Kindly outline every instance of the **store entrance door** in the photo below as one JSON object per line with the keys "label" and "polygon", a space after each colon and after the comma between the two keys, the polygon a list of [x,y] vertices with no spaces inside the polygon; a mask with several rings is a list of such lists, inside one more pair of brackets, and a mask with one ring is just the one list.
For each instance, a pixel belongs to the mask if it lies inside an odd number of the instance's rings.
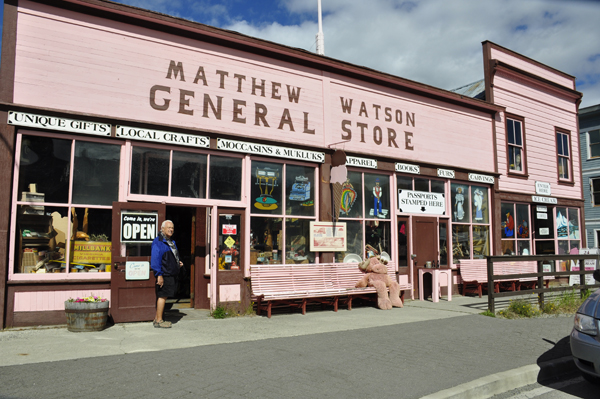
{"label": "store entrance door", "polygon": [[149,321],[154,319],[156,309],[155,280],[150,267],[151,243],[160,230],[160,225],[165,219],[165,205],[153,203],[126,203],[114,202],[112,218],[112,243],[111,294],[111,315],[116,323],[139,321]]}
{"label": "store entrance door", "polygon": [[[425,217],[414,217],[412,225],[413,255],[411,272],[413,279],[413,288],[415,297],[418,297],[419,288],[418,271],[426,266],[427,262],[431,262],[432,267],[438,265],[439,260],[438,255],[437,218]],[[425,299],[431,292],[431,283],[428,284],[424,283],[424,291]],[[425,276],[431,276],[428,272]]]}
{"label": "store entrance door", "polygon": [[224,209],[220,208],[217,213],[216,259],[217,265],[216,264],[217,273],[216,306],[222,306],[236,311],[242,314],[250,305],[250,294],[248,285],[244,278],[244,248],[243,244],[244,220],[244,210]]}

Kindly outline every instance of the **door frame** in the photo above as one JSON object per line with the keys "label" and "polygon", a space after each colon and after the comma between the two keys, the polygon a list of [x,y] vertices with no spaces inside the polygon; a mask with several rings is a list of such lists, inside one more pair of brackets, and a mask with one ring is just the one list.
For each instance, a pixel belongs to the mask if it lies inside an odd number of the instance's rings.
{"label": "door frame", "polygon": [[[125,245],[120,242],[121,231],[120,218],[122,210],[157,212],[158,216],[158,234],[160,230],[160,226],[165,219],[167,205],[159,203],[113,202],[112,213],[111,288],[111,315],[115,323],[139,321],[149,321],[154,319],[156,311],[155,279],[151,272],[148,280],[125,280],[125,262],[130,261],[150,262],[150,256],[128,256],[125,252]],[[124,301],[130,301],[127,305]]]}
{"label": "door frame", "polygon": [[[246,262],[248,257],[246,255],[247,246],[246,227],[246,214],[247,210],[242,208],[222,207],[212,206],[210,221],[211,227],[211,231],[209,243],[210,251],[210,268],[211,296],[210,300],[211,310],[219,306],[220,300],[220,287],[223,285],[232,285],[239,284],[240,288],[240,299],[239,303],[229,302],[224,303],[237,308],[238,312],[243,311],[250,305],[249,283],[245,276]],[[219,259],[219,245],[218,241],[219,233],[218,232],[220,215],[228,214],[239,215],[240,219],[240,225],[238,229],[239,235],[239,270],[227,270],[219,271],[218,261]]]}
{"label": "door frame", "polygon": [[417,257],[413,259],[412,254],[416,255],[415,240],[418,235],[416,230],[419,222],[425,220],[430,221],[434,221],[434,226],[433,247],[435,255],[433,260],[439,265],[439,217],[435,216],[413,216],[411,222],[411,234],[413,239],[411,248],[412,252],[411,256],[410,269],[411,277],[413,285],[413,293],[417,293],[418,297],[418,269],[425,266],[418,266],[418,263],[422,263],[428,260]]}

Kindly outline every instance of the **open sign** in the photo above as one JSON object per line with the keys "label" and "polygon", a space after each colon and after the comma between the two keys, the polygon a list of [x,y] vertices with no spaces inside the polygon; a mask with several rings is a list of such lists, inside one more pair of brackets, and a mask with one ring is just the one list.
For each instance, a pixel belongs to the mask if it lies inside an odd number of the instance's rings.
{"label": "open sign", "polygon": [[158,215],[155,213],[143,213],[121,212],[121,243],[151,243],[158,233]]}

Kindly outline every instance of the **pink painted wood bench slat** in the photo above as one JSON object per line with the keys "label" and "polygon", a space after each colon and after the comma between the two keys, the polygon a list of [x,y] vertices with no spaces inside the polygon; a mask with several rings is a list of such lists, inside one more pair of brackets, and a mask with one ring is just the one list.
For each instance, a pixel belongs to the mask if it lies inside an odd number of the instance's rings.
{"label": "pink painted wood bench slat", "polygon": [[[252,294],[257,306],[257,315],[265,309],[269,318],[271,317],[272,305],[276,302],[301,309],[303,316],[306,312],[306,306],[309,302],[319,302],[325,305],[333,305],[334,311],[338,310],[340,297],[351,311],[352,298],[363,297],[375,293],[375,289],[371,287],[355,288],[355,284],[365,275],[359,270],[357,263],[339,264],[330,264],[296,264],[274,265],[252,265],[250,271]],[[397,281],[394,266],[390,263],[388,267],[388,274],[393,281]],[[404,302],[404,290],[412,289],[412,285],[404,283],[401,287],[401,298]]]}
{"label": "pink painted wood bench slat", "polygon": [[[460,260],[460,271],[463,284],[463,296],[467,293],[477,293],[481,298],[483,289],[487,289],[488,282],[487,277],[487,259],[471,259],[469,260]],[[512,261],[494,262],[494,275],[503,275],[533,273],[537,273],[537,262],[533,261],[520,262]],[[516,279],[499,279],[494,281],[494,292],[499,292],[501,286],[506,289],[514,291],[520,290],[524,285],[535,285],[537,278],[533,277],[527,277]],[[544,276],[544,281],[547,288],[549,281],[555,277],[552,276]]]}

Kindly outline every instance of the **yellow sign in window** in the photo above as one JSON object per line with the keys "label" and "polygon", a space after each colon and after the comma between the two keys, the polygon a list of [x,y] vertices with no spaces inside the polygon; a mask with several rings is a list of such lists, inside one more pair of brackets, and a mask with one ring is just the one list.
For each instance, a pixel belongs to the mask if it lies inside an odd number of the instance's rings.
{"label": "yellow sign in window", "polygon": [[111,264],[111,242],[98,242],[74,241],[72,262],[76,263],[99,264]]}

